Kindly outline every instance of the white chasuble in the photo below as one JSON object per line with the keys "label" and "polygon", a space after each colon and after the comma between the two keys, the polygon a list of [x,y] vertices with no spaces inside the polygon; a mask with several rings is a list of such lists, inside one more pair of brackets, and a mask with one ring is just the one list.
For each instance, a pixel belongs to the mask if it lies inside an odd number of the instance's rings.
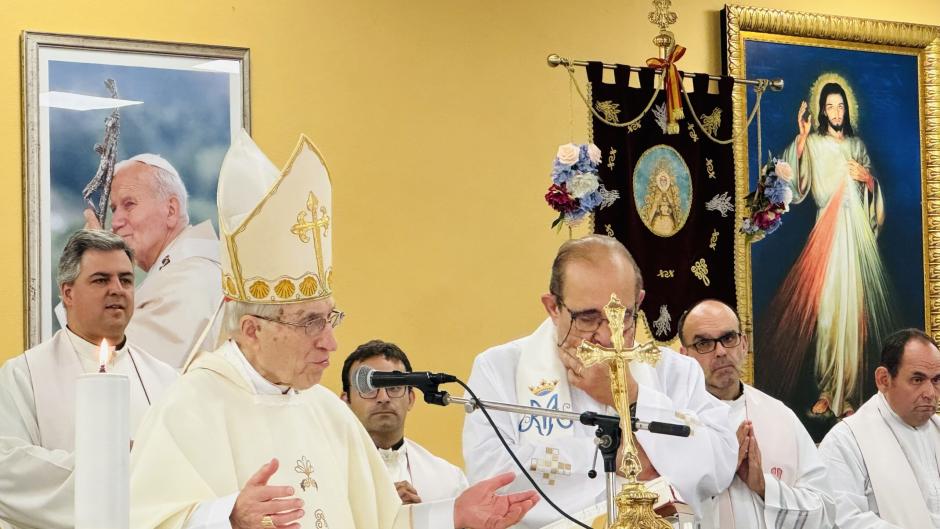
{"label": "white chasuble", "polygon": [[393,482],[407,481],[414,487],[422,502],[428,502],[446,499],[454,498],[468,487],[468,482],[462,470],[445,460],[436,456],[420,445],[412,440],[405,438],[402,445],[398,450],[384,449],[377,449],[388,470]]}
{"label": "white chasuble", "polygon": [[803,528],[826,529],[832,527],[835,517],[835,504],[828,485],[826,469],[813,441],[794,413],[780,401],[748,385],[743,385],[743,394],[730,404],[732,408],[732,424],[735,428],[747,419],[752,422],[760,451],[765,488],[764,499],[755,493],[736,475],[730,487],[719,496],[720,515],[719,526],[723,529],[796,529]]}
{"label": "white chasuble", "polygon": [[[218,352],[201,355],[162,401],[145,418],[131,457],[131,526],[136,529],[184,527],[195,507],[238,492],[252,475],[273,458],[277,458],[280,466],[267,484],[294,486],[296,497],[303,499],[305,516],[298,522],[304,527],[342,529],[382,529],[423,527],[418,507],[403,507],[371,439],[345,403],[320,385],[302,392],[289,391],[285,394],[258,394],[236,365],[219,352],[238,347],[227,341]],[[449,502],[449,510],[451,526],[453,503]]]}
{"label": "white chasuble", "polygon": [[[74,440],[75,382],[79,375],[98,371],[98,347],[65,329],[59,331],[45,342],[6,362],[0,370],[0,528],[12,527],[22,529],[71,529],[74,524],[73,454]],[[129,407],[132,438],[149,404],[162,396],[167,388],[178,378],[176,371],[130,344],[116,351],[106,369],[110,372],[128,376],[130,397]]]}
{"label": "white chasuble", "polygon": [[[687,438],[664,436],[641,431],[636,436],[655,468],[699,514],[711,511],[711,498],[728,486],[733,475],[737,451],[737,441],[729,422],[728,407],[707,393],[700,368],[695,361],[663,348],[663,355],[656,367],[634,362],[629,366],[639,386],[636,414],[642,420],[692,424],[693,435]],[[492,418],[514,452],[550,498],[569,514],[583,513],[586,520],[605,511],[605,482],[601,457],[597,459],[598,478],[592,480],[586,475],[595,464],[594,428],[576,422],[494,411],[489,411]],[[556,329],[549,318],[530,336],[488,350],[476,357],[468,384],[481,399],[583,413],[587,411],[617,415],[615,410],[594,400],[578,388],[569,386],[564,368],[557,358]],[[523,490],[531,487],[521,475],[481,412],[475,411],[464,420],[463,449],[468,477],[471,483],[498,472],[513,471],[518,475],[509,490]],[[562,517],[544,501],[538,503],[518,525],[522,528],[538,528],[559,521]]]}
{"label": "white chasuble", "polygon": [[837,504],[837,526],[843,529],[940,528],[940,420],[935,415],[924,425],[918,428],[910,427],[894,413],[881,393],[877,393],[853,414],[832,428],[820,445],[820,450],[829,465],[829,477]]}

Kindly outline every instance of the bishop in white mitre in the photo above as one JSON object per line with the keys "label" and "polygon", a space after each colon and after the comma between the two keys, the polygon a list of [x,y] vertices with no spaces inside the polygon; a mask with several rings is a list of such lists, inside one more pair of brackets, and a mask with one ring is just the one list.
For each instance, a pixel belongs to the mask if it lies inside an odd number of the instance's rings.
{"label": "bishop in white mitre", "polygon": [[936,414],[940,384],[940,351],[932,338],[917,329],[905,329],[888,336],[883,346],[880,364],[875,371],[875,380],[879,391],[852,415],[833,427],[820,444],[820,450],[829,467],[829,477],[837,505],[836,525],[841,529],[905,529],[940,528],[940,421]]}
{"label": "bishop in white mitre", "polygon": [[453,500],[404,507],[371,439],[344,402],[318,384],[337,345],[332,329],[343,319],[333,300],[331,183],[325,165],[309,140],[303,136],[283,172],[278,171],[245,133],[238,135],[222,164],[218,194],[222,247],[223,289],[227,298],[222,325],[230,338],[217,350],[198,356],[163,401],[155,406],[145,419],[131,457],[131,525],[134,529],[219,527],[236,529],[281,527],[296,523],[308,528],[361,529],[476,527],[501,528],[514,524],[538,500],[532,491],[500,496],[494,491],[513,479],[509,474],[483,481]]}
{"label": "bishop in white mitre", "polygon": [[58,280],[62,299],[69,318],[69,325],[39,345],[8,361],[0,369],[0,528],[35,529],[71,529],[74,525],[73,455],[75,434],[75,386],[78,375],[98,372],[100,342],[104,339],[117,346],[106,366],[108,372],[128,376],[130,396],[130,423],[132,435],[147,409],[178,376],[173,368],[157,360],[127,340],[125,331],[134,309],[133,252],[119,236],[101,230],[81,230],[72,235],[65,247],[58,266]]}
{"label": "bishop in white mitre", "polygon": [[795,414],[782,402],[741,381],[741,375],[748,351],[748,337],[742,333],[738,316],[731,307],[717,300],[704,300],[691,307],[678,321],[678,334],[682,345],[681,352],[697,361],[703,369],[707,391],[731,406],[732,422],[737,428],[739,444],[738,469],[730,487],[718,497],[717,526],[723,529],[799,529],[804,528],[827,529],[833,526],[836,507],[828,484],[826,467],[812,439]]}
{"label": "bishop in white mitre", "polygon": [[[549,316],[531,335],[485,351],[476,358],[468,384],[481,399],[576,412],[595,412],[614,415],[608,370],[604,364],[586,368],[573,354],[582,339],[610,347],[610,331],[603,312],[612,292],[627,304],[624,343],[633,344],[637,310],[644,294],[639,270],[629,252],[614,238],[594,234],[583,239],[569,240],[560,247],[553,266],[549,292],[541,298]],[[712,498],[727,487],[734,474],[738,444],[729,423],[728,407],[706,392],[700,367],[692,360],[662,347],[662,359],[654,366],[634,361],[630,363],[631,400],[636,406],[635,414],[640,420],[687,424],[693,429],[690,437],[674,437],[642,431],[634,433],[645,471],[638,477],[643,480],[665,478],[664,494],[674,494],[689,504],[698,516],[712,512]],[[587,472],[601,463],[595,463],[594,428],[572,421],[491,411],[495,423],[515,453],[548,495],[565,511],[588,523],[606,512],[605,478],[590,479]],[[470,483],[489,472],[509,470],[518,471],[483,415],[476,411],[464,420],[463,450]],[[527,514],[520,527],[537,529],[563,518],[544,501]],[[527,482],[520,472],[512,487],[524,487]]]}

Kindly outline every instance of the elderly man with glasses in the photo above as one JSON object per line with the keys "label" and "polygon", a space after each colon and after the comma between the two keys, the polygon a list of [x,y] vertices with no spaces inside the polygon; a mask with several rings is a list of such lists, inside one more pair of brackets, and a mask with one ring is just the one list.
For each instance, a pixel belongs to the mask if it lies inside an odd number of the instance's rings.
{"label": "elderly man with glasses", "polygon": [[[532,335],[485,351],[475,359],[468,385],[483,399],[568,411],[616,414],[610,387],[609,370],[603,363],[586,368],[574,354],[583,339],[610,348],[611,332],[603,311],[613,292],[627,307],[624,324],[624,344],[633,345],[637,310],[644,296],[641,274],[632,256],[618,240],[598,234],[565,242],[558,251],[552,267],[549,291],[540,298],[548,316]],[[633,361],[628,372],[629,396],[637,417],[645,421],[688,422],[694,431],[688,439],[641,432],[634,434],[644,471],[639,478],[650,481],[660,477],[657,489],[675,492],[700,515],[714,512],[711,498],[727,487],[733,476],[738,448],[728,418],[728,408],[706,392],[701,371],[694,361],[666,348],[656,367]],[[605,480],[588,478],[595,461],[594,428],[571,421],[515,414],[493,413],[493,419],[514,452],[544,491],[564,510],[590,525],[606,511]],[[471,482],[493,471],[512,470],[518,474],[512,488],[522,489],[527,483],[482,415],[474,412],[465,420],[463,446],[466,469]],[[538,528],[563,519],[545,502],[541,502],[523,519],[520,528]],[[705,527],[713,527],[708,520],[702,520]]]}
{"label": "elderly man with glasses", "polygon": [[408,504],[435,501],[458,496],[469,485],[462,470],[443,459],[434,455],[414,441],[405,437],[406,416],[413,407],[416,397],[411,387],[399,386],[376,389],[368,393],[361,393],[351,387],[351,381],[360,367],[367,366],[379,371],[391,371],[412,372],[412,366],[407,356],[397,345],[379,340],[373,340],[359,346],[346,359],[341,370],[342,384],[342,398],[361,422],[372,439],[390,473],[402,502]]}
{"label": "elderly man with glasses", "polygon": [[719,527],[732,529],[795,528],[801,527],[828,528],[834,526],[835,506],[827,481],[827,470],[811,438],[796,416],[785,404],[742,382],[741,375],[748,351],[748,339],[741,331],[739,319],[732,308],[718,300],[703,300],[681,315],[678,325],[682,353],[695,359],[704,371],[707,390],[716,397],[728,403],[732,409],[732,424],[736,425],[739,444],[736,475],[731,484],[718,498]]}

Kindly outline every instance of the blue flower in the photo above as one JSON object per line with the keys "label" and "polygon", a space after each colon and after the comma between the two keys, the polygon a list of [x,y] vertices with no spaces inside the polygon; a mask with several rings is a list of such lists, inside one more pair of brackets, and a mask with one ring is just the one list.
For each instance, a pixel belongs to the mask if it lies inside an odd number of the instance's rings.
{"label": "blue flower", "polygon": [[556,160],[553,166],[552,177],[553,183],[559,186],[568,182],[575,173],[572,167],[561,163]]}
{"label": "blue flower", "polygon": [[595,191],[585,195],[579,199],[579,206],[578,213],[585,214],[592,212],[596,207],[600,205],[603,199],[599,192]]}
{"label": "blue flower", "polygon": [[765,231],[768,236],[778,229],[782,224],[782,218],[778,215],[772,222]]}
{"label": "blue flower", "polygon": [[773,182],[773,184],[765,188],[764,194],[773,204],[789,204],[792,200],[792,191],[787,183],[782,180],[778,179]]}

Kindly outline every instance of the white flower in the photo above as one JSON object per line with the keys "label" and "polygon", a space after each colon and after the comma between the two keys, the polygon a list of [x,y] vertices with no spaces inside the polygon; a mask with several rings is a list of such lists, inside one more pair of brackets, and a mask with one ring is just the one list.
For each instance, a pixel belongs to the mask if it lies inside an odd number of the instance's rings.
{"label": "white flower", "polygon": [[597,190],[599,186],[599,182],[596,174],[592,173],[579,173],[574,175],[567,185],[567,188],[570,194],[575,198],[580,198],[588,194]]}
{"label": "white flower", "polygon": [[790,182],[792,178],[792,167],[786,162],[781,161],[776,163],[775,168],[775,172],[779,178],[787,182]]}
{"label": "white flower", "polygon": [[580,155],[580,150],[578,146],[570,142],[569,144],[561,145],[558,149],[556,156],[559,162],[565,165],[570,166],[578,162]]}
{"label": "white flower", "polygon": [[600,149],[594,144],[590,143],[587,150],[590,160],[595,164],[599,164],[602,158],[602,153]]}

